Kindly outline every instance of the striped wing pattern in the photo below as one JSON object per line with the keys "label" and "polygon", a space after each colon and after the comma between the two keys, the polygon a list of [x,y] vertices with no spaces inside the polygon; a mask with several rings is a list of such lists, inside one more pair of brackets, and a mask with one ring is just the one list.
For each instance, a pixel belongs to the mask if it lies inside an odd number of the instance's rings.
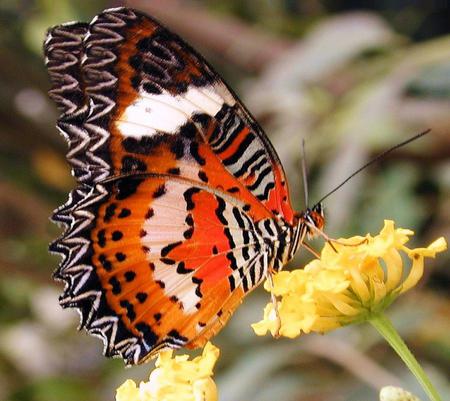
{"label": "striped wing pattern", "polygon": [[65,307],[76,307],[82,315],[81,326],[104,340],[106,356],[122,356],[128,364],[140,363],[163,347],[196,347],[202,345],[221,328],[245,295],[262,281],[270,269],[279,269],[292,256],[295,219],[289,200],[287,185],[281,165],[268,139],[238,99],[199,55],[178,37],[147,16],[127,8],[109,9],[95,17],[91,24],[71,23],[49,30],[44,48],[52,87],[50,94],[63,113],[56,124],[69,143],[68,159],[78,183],[66,203],[55,211],[53,219],[66,225],[65,233],[51,245],[51,250],[62,254],[63,259],[54,276],[67,284],[59,302]]}

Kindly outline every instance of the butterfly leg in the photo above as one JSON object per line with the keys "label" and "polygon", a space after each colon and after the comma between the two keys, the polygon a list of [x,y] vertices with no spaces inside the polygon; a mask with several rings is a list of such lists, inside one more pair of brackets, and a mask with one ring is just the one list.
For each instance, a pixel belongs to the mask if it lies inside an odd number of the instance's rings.
{"label": "butterfly leg", "polygon": [[274,338],[278,338],[280,337],[280,333],[279,332],[281,328],[281,319],[279,311],[279,303],[277,298],[273,291],[274,287],[273,278],[273,274],[268,267],[268,265],[267,252],[264,256],[264,263],[266,267],[267,265],[266,273],[267,271],[267,276],[266,278],[269,283],[270,288],[271,300],[274,309],[276,320],[276,326],[275,331],[273,334]]}
{"label": "butterfly leg", "polygon": [[302,241],[301,243],[301,247],[302,246],[307,250],[313,255],[317,258],[320,259],[320,254],[315,250],[308,244],[307,243]]}
{"label": "butterfly leg", "polygon": [[358,246],[364,243],[365,243],[369,242],[367,238],[362,239],[360,242],[353,244],[346,243],[336,239],[330,237],[320,229],[314,225],[308,223],[308,227],[317,232],[331,247],[337,254],[338,252],[337,250],[333,244],[334,243],[344,246]]}
{"label": "butterfly leg", "polygon": [[273,291],[274,286],[272,273],[269,272],[267,278],[268,281],[270,286],[271,299],[272,305],[273,305],[276,319],[276,326],[275,331],[273,334],[274,338],[278,338],[280,337],[280,333],[279,333],[281,326],[281,319],[279,311],[279,303],[277,298]]}

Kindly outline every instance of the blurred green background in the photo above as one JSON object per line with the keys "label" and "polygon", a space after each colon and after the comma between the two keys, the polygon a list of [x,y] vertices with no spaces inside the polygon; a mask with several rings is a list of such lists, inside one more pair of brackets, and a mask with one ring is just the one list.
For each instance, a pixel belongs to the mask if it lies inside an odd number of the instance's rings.
{"label": "blurred green background", "polygon": [[[374,155],[428,127],[432,133],[372,166],[325,201],[328,234],[336,237],[379,231],[384,218],[393,218],[399,226],[416,230],[415,244],[425,244],[439,236],[450,237],[450,2],[445,0],[423,1],[386,0],[380,1],[294,0],[212,1],[140,0],[125,3],[151,13],[200,50],[234,88],[262,124],[274,144],[286,168],[296,209],[304,208],[300,171],[301,138],[305,138],[312,200],[316,200]],[[152,365],[124,369],[123,362],[102,357],[100,341],[76,330],[78,318],[72,310],[61,311],[57,301],[61,286],[50,279],[59,259],[47,252],[47,244],[61,232],[48,221],[52,210],[64,202],[74,183],[65,160],[66,145],[55,129],[56,109],[46,96],[48,84],[41,48],[46,27],[72,20],[89,20],[103,8],[125,4],[119,1],[79,0],[0,0],[0,400],[17,401],[114,400],[114,389],[127,378],[146,379]],[[267,400],[362,401],[376,400],[379,387],[396,383],[426,398],[406,369],[370,326],[349,327],[324,336],[312,335],[289,341],[255,337],[249,325],[259,319],[269,295],[258,289],[245,302],[214,342],[223,349],[216,376],[222,401]],[[450,363],[449,253],[429,263],[420,286],[390,307],[389,315],[444,397],[450,394],[448,375]],[[291,266],[301,266],[309,257],[302,251]]]}

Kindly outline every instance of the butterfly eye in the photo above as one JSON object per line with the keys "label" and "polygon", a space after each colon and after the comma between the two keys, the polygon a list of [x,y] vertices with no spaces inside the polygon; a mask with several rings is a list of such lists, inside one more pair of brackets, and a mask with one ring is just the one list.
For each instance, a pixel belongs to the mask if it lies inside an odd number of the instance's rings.
{"label": "butterfly eye", "polygon": [[318,203],[312,207],[311,211],[318,214],[322,216],[324,216],[324,209],[321,203]]}
{"label": "butterfly eye", "polygon": [[320,213],[316,211],[312,211],[310,215],[311,219],[313,222],[314,226],[320,230],[324,227],[325,220],[324,219],[322,211]]}

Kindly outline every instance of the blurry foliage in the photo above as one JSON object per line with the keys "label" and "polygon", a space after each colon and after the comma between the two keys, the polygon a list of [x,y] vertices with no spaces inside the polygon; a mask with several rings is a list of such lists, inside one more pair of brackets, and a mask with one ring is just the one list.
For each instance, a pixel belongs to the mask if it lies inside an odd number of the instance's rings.
{"label": "blurry foliage", "polygon": [[[360,233],[381,228],[382,218],[394,218],[401,226],[414,228],[424,243],[440,235],[450,237],[450,64],[449,7],[447,1],[347,1],[324,0],[186,1],[167,0],[163,6],[171,6],[182,24],[184,7],[197,6],[215,20],[223,15],[287,41],[291,48],[260,69],[256,77],[228,62],[222,54],[223,65],[218,65],[268,132],[286,168],[296,209],[304,208],[299,163],[301,137],[306,140],[312,202],[327,192],[371,157],[421,130],[432,128],[432,133],[366,170],[325,201],[328,214],[328,232],[335,236]],[[110,361],[101,356],[99,341],[75,330],[77,318],[73,311],[61,311],[56,301],[61,287],[50,279],[58,259],[47,253],[47,244],[61,232],[47,220],[53,209],[64,201],[73,182],[64,159],[65,145],[54,127],[57,112],[45,94],[48,84],[41,53],[43,35],[49,26],[72,20],[89,20],[104,7],[119,5],[120,1],[22,0],[0,1],[0,219],[0,399],[12,401],[113,400],[114,389],[128,377],[138,380],[148,375],[148,365],[125,370],[121,361]],[[259,400],[376,400],[381,385],[398,384],[425,399],[411,376],[368,326],[347,328],[323,337],[308,337],[293,341],[256,338],[248,325],[258,320],[268,295],[258,291],[247,299],[215,342],[223,349],[217,377],[222,401]],[[420,360],[424,361],[441,394],[450,394],[446,373],[450,367],[450,328],[448,291],[450,279],[448,253],[430,267],[421,289],[405,297],[392,309],[392,318]],[[292,264],[301,265],[310,257],[302,251]],[[362,9],[365,13],[341,14]],[[192,44],[202,49],[201,39]]]}

